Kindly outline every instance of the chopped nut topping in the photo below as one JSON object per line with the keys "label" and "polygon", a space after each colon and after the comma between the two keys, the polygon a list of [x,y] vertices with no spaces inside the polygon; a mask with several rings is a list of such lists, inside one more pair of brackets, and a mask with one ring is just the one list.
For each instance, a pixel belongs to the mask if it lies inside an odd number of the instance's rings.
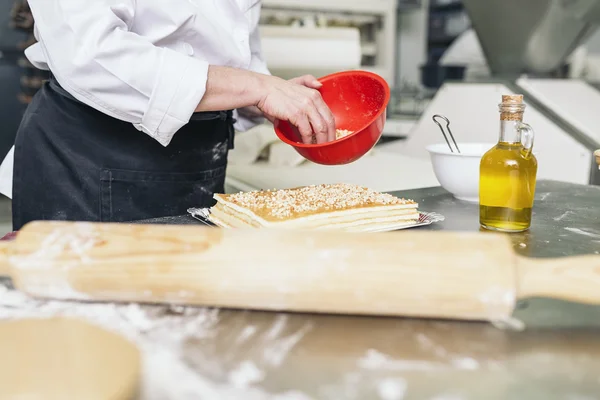
{"label": "chopped nut topping", "polygon": [[417,204],[411,200],[401,199],[389,194],[382,193],[366,188],[355,185],[343,184],[335,184],[331,185],[321,184],[292,189],[243,192],[225,196],[227,200],[242,207],[266,213],[275,218],[288,218],[293,215],[326,212],[354,208],[393,205],[404,205]]}
{"label": "chopped nut topping", "polygon": [[336,140],[342,138],[351,134],[354,133],[353,131],[340,129],[336,129]]}

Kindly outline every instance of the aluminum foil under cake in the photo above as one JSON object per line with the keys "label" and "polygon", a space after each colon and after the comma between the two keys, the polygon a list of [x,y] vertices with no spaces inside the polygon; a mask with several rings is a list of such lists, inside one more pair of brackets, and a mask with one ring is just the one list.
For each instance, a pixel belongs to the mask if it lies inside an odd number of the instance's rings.
{"label": "aluminum foil under cake", "polygon": [[[397,226],[387,226],[386,228],[377,230],[371,230],[368,232],[382,232],[399,230],[429,225],[433,223],[444,221],[445,217],[439,213],[419,211],[420,215],[419,220],[415,224],[409,225],[405,225],[405,222],[401,222],[401,225]],[[204,224],[210,226],[217,226],[210,221],[210,208],[188,208],[188,213],[193,217]]]}

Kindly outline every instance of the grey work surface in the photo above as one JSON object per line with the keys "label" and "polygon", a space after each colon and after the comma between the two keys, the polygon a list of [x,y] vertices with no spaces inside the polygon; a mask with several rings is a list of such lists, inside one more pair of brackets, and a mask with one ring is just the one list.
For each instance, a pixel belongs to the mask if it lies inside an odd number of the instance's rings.
{"label": "grey work surface", "polygon": [[[273,393],[296,390],[318,399],[515,399],[600,399],[600,307],[542,299],[531,299],[521,303],[514,316],[526,324],[524,332],[500,330],[489,324],[406,319],[290,314],[285,317],[284,329],[289,333],[291,350],[278,368],[267,368],[262,342],[273,331],[281,328],[281,316],[272,313],[224,311],[220,323],[223,334],[200,342],[189,343],[188,356],[201,372],[218,380],[223,378],[223,371],[214,371],[213,365],[233,365],[247,359],[266,369],[266,376],[258,386]],[[529,232],[510,235],[518,254],[534,257],[555,257],[585,254],[600,254],[600,187],[584,186],[541,180],[537,186],[534,221]],[[479,231],[478,206],[456,200],[440,187],[394,193],[418,201],[421,209],[445,214],[446,221],[420,229]],[[239,346],[236,342],[248,325],[258,329],[247,345]],[[183,224],[197,223],[194,219],[184,216],[157,220],[151,222]]]}
{"label": "grey work surface", "polygon": [[[386,400],[409,399],[453,400],[464,399],[600,399],[600,307],[539,299],[523,302],[514,315],[528,327],[522,332],[500,330],[490,324],[393,318],[316,315],[221,310],[209,334],[184,341],[183,360],[200,375],[217,383],[229,382],[231,371],[250,361],[261,373],[255,385],[263,392],[277,394],[292,391],[304,396],[265,397],[285,400],[316,399],[338,400],[351,399],[379,399]],[[534,223],[531,232],[511,235],[516,251],[524,255],[540,257],[598,253],[600,249],[600,188],[550,182],[539,182],[537,191]],[[477,206],[455,200],[439,187],[395,193],[418,201],[422,210],[439,212],[447,217],[444,222],[417,229],[479,230]],[[190,217],[182,216],[149,221],[156,223],[187,224],[199,223]],[[249,395],[234,398],[257,399]]]}

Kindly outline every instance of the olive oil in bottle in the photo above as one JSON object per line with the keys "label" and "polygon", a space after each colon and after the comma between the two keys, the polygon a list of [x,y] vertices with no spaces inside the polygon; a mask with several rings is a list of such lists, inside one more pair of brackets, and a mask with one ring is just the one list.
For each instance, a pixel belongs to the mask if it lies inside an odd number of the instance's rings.
{"label": "olive oil in bottle", "polygon": [[537,161],[532,152],[534,137],[534,132],[530,126],[522,122],[525,108],[522,95],[504,95],[499,106],[500,112],[500,132],[498,144],[483,155],[480,165],[480,223],[483,228],[506,232],[521,232],[530,228],[536,183],[537,167]]}

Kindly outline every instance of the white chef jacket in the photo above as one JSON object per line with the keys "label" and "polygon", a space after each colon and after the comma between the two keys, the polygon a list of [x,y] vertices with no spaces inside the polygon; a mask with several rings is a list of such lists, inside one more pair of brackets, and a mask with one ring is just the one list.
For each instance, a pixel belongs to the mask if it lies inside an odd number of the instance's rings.
{"label": "white chef jacket", "polygon": [[[209,65],[230,66],[267,74],[269,73],[261,53],[258,25],[261,0],[28,0],[35,22],[35,36],[39,42],[26,49],[25,55],[36,67],[51,71],[63,88],[80,101],[110,116],[130,123],[166,147],[176,132],[187,123],[205,93]],[[0,168],[0,192],[12,197],[12,149]],[[257,122],[244,119],[237,115],[237,130],[247,130]]]}

